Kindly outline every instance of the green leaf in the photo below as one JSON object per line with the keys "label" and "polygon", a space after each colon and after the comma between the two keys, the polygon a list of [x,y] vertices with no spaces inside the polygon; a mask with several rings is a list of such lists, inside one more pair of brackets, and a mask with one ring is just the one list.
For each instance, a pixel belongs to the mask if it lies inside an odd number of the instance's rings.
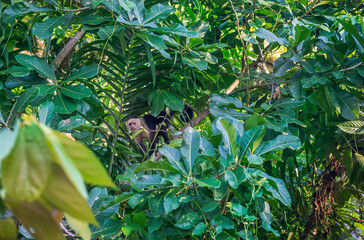
{"label": "green leaf", "polygon": [[175,25],[171,27],[165,26],[157,28],[153,28],[149,30],[155,32],[160,32],[175,35],[182,36],[192,38],[196,38],[198,37],[198,33],[190,30],[185,27],[184,25],[180,24],[175,24]]}
{"label": "green leaf", "polygon": [[46,187],[51,173],[51,160],[53,157],[46,143],[44,135],[39,126],[33,123],[31,123],[20,127],[16,142],[10,154],[3,160],[2,167],[2,183],[7,192],[7,197],[17,201],[33,201],[40,197],[40,196]]}
{"label": "green leaf", "polygon": [[12,21],[16,18],[20,16],[24,15],[30,12],[36,12],[49,11],[53,11],[52,9],[48,8],[44,8],[38,7],[35,5],[31,3],[27,2],[14,2],[10,8],[6,8],[3,13],[3,19],[2,21],[6,24],[7,24]]}
{"label": "green leaf", "polygon": [[187,230],[192,228],[196,225],[200,218],[200,216],[195,212],[190,212],[186,214],[181,216],[175,225],[176,226],[179,228]]}
{"label": "green leaf", "polygon": [[232,214],[237,216],[242,217],[247,215],[247,209],[243,206],[237,203],[232,203],[232,207],[231,210]]}
{"label": "green leaf", "polygon": [[180,191],[181,191],[181,188],[177,188],[175,189],[171,189],[166,195],[164,199],[164,201],[163,206],[164,204],[165,213],[168,214],[172,211],[176,209],[182,204],[179,200],[180,200],[180,196],[175,195]]}
{"label": "green leaf", "polygon": [[269,43],[277,42],[281,45],[289,45],[282,39],[276,36],[275,34],[268,30],[263,28],[259,28],[255,33],[257,36],[258,37],[262,39],[266,39]]}
{"label": "green leaf", "polygon": [[118,204],[122,203],[128,200],[136,194],[134,193],[123,193],[114,197],[114,199],[101,207],[99,210],[100,211],[102,211],[115,205]]}
{"label": "green leaf", "polygon": [[347,119],[351,120],[355,119],[359,117],[359,107],[358,103],[356,99],[352,94],[347,91],[345,91],[336,86],[328,85],[327,87],[333,103],[335,107],[341,116]]}
{"label": "green leaf", "polygon": [[232,97],[225,94],[213,94],[210,99],[218,105],[221,106],[234,106],[237,108],[242,108],[244,107],[241,100],[235,97]]}
{"label": "green leaf", "polygon": [[295,73],[294,73],[290,81],[290,91],[292,95],[295,99],[300,100],[302,98],[303,94],[303,88],[301,83],[301,79],[298,73],[299,72]]}
{"label": "green leaf", "polygon": [[66,96],[61,93],[58,92],[54,99],[53,103],[54,103],[56,110],[57,113],[64,114],[70,114],[77,109],[78,105],[78,102],[73,99]]}
{"label": "green leaf", "polygon": [[298,137],[291,135],[280,135],[275,138],[264,145],[264,147],[260,150],[259,154],[261,155],[270,152],[275,151],[282,150],[288,147],[292,149],[298,149],[301,145],[300,139]]}
{"label": "green leaf", "polygon": [[202,179],[194,179],[194,183],[195,182],[201,187],[218,188],[219,188],[221,183],[218,179],[214,178],[206,178]]}
{"label": "green leaf", "polygon": [[164,100],[162,94],[158,94],[160,93],[156,94],[154,98],[152,103],[151,114],[154,116],[158,116],[161,111],[163,110],[164,106]]}
{"label": "green leaf", "polygon": [[294,29],[295,31],[295,43],[298,44],[305,40],[310,36],[311,32],[312,31],[308,30],[305,26],[302,26],[297,24]]}
{"label": "green leaf", "polygon": [[30,70],[34,70],[48,78],[54,83],[56,83],[56,78],[54,72],[45,59],[40,58],[36,56],[31,56],[23,54],[19,54],[15,56],[15,59],[21,64],[25,66]]}
{"label": "green leaf", "polygon": [[360,164],[363,169],[364,167],[364,156],[356,152],[355,151],[354,157],[355,155],[355,158],[359,164]]}
{"label": "green leaf", "polygon": [[211,222],[211,224],[216,226],[216,230],[217,234],[219,234],[221,233],[223,229],[233,229],[235,227],[234,222],[230,219],[224,216],[218,215],[214,217],[214,218]]}
{"label": "green leaf", "polygon": [[185,167],[181,161],[181,152],[178,150],[174,148],[167,145],[162,145],[164,146],[160,149],[159,150],[160,153],[166,157],[173,167],[181,172],[186,176],[188,175],[187,171],[186,171]]}
{"label": "green leaf", "polygon": [[207,62],[202,60],[199,58],[195,58],[187,56],[183,56],[182,59],[182,63],[187,65],[193,68],[197,68],[198,70],[203,71],[207,70]]}
{"label": "green leaf", "polygon": [[47,19],[43,22],[36,22],[33,27],[32,30],[32,34],[37,36],[37,37],[41,39],[45,39],[51,36],[53,32],[53,29],[58,27],[59,26],[63,23],[63,18],[61,15],[60,17],[50,18]]}
{"label": "green leaf", "polygon": [[83,238],[81,239],[91,239],[91,232],[89,227],[89,223],[82,221],[71,216],[67,214],[65,214],[66,221],[69,226],[72,229],[76,232],[79,233],[77,234]]}
{"label": "green leaf", "polygon": [[63,94],[71,98],[78,99],[82,99],[88,97],[90,97],[91,93],[91,90],[85,86],[83,85],[73,85],[69,86],[65,86],[61,88],[62,95]]}
{"label": "green leaf", "polygon": [[239,147],[236,139],[237,137],[237,133],[235,129],[233,124],[232,124],[227,120],[223,118],[219,118],[216,123],[216,126],[219,131],[221,131],[225,148],[229,151],[229,154],[235,159],[239,150]]}
{"label": "green leaf", "polygon": [[172,7],[168,5],[163,5],[159,3],[157,4],[152,6],[145,16],[144,17],[144,21],[142,22],[142,26],[143,25],[160,20],[162,20],[169,16],[171,12],[172,14],[176,10]]}
{"label": "green leaf", "polygon": [[102,70],[102,67],[98,65],[95,64],[95,65],[84,66],[79,70],[75,72],[74,72],[65,80],[66,82],[79,79],[84,79],[84,78],[88,79],[93,77],[99,72]]}
{"label": "green leaf", "polygon": [[148,201],[149,205],[149,210],[150,208],[151,213],[154,217],[158,217],[165,212],[164,207],[164,201],[165,194],[163,193],[158,194],[154,193],[153,194],[153,195],[149,197]]}
{"label": "green leaf", "polygon": [[[279,200],[284,204],[288,206],[292,205],[291,204],[291,198],[289,193],[288,192],[284,182],[282,179],[280,179],[272,177],[265,173],[259,170],[257,171],[259,175],[259,176],[265,178],[269,180],[268,182],[264,182],[264,184],[263,185],[266,190],[272,193],[273,197]],[[273,181],[275,184],[275,185],[272,183]],[[278,188],[278,192],[277,190]]]}
{"label": "green leaf", "polygon": [[97,33],[98,36],[103,40],[109,39],[113,36],[118,36],[121,32],[121,28],[117,25],[108,25],[104,27],[99,29],[99,31]]}
{"label": "green leaf", "polygon": [[184,159],[183,159],[188,172],[191,175],[200,145],[200,137],[199,132],[194,129],[190,127],[185,130],[185,131],[181,148],[181,153]]}
{"label": "green leaf", "polygon": [[[91,184],[107,186],[115,188],[117,187],[114,184],[110,179],[106,171],[104,166],[98,159],[94,153],[88,148],[80,142],[76,142],[62,134],[53,131],[53,136],[57,138],[58,143],[62,144],[63,153],[71,160],[72,160],[75,165],[82,175],[84,181]],[[74,150],[77,149],[77,151]]]}
{"label": "green leaf", "polygon": [[249,164],[258,165],[259,165],[263,164],[263,160],[262,157],[258,156],[254,154],[252,156],[251,154],[248,158],[248,160]]}
{"label": "green leaf", "polygon": [[363,53],[364,45],[364,38],[362,37],[361,36],[358,30],[355,25],[350,24],[350,22],[347,22],[339,18],[336,18],[336,20],[342,24],[343,28],[353,36],[360,45],[359,49],[361,53]]}
{"label": "green leaf", "polygon": [[192,232],[192,235],[200,236],[204,233],[207,226],[203,223],[201,222],[195,226]]}
{"label": "green leaf", "polygon": [[225,181],[227,181],[232,188],[237,189],[242,182],[246,180],[246,178],[247,178],[243,167],[239,166],[237,166],[237,167],[231,170],[227,170],[225,173]]}
{"label": "green leaf", "polygon": [[358,121],[349,121],[342,123],[338,124],[337,126],[343,131],[350,134],[364,134],[364,121],[356,120]]}
{"label": "green leaf", "polygon": [[278,77],[283,76],[285,72],[291,69],[294,65],[293,61],[282,57],[281,57],[274,61],[273,66],[273,70],[274,74]]}
{"label": "green leaf", "polygon": [[45,125],[49,126],[53,119],[54,119],[55,115],[55,107],[53,103],[48,101],[39,106],[39,113],[38,111],[39,118],[39,122]]}
{"label": "green leaf", "polygon": [[34,87],[30,88],[27,88],[25,92],[24,91],[17,101],[13,112],[15,113],[20,112],[26,109],[26,108],[30,103],[31,101],[37,97],[39,93],[39,89]]}
{"label": "green leaf", "polygon": [[6,69],[2,71],[0,71],[0,74],[6,74],[10,73],[12,76],[17,77],[24,77],[30,74],[30,73],[29,69],[25,67],[13,66],[8,69]]}
{"label": "green leaf", "polygon": [[[6,200],[6,204],[12,212],[21,222],[26,228],[28,232],[31,232],[33,236],[37,239],[49,239],[50,236],[55,239],[63,240],[65,239],[63,233],[60,228],[58,224],[52,215],[46,208],[36,201],[32,202],[17,202],[7,198]],[[47,226],[46,228],[43,226]]]}
{"label": "green leaf", "polygon": [[209,198],[208,197],[205,201],[204,199],[204,205],[203,203],[202,210],[205,212],[211,212],[217,208],[220,204],[218,201],[213,200]]}
{"label": "green leaf", "polygon": [[174,111],[182,111],[184,108],[184,104],[183,100],[175,95],[171,92],[167,90],[163,90],[162,93],[163,98],[165,103],[167,107]]}
{"label": "green leaf", "polygon": [[251,152],[253,152],[260,142],[262,140],[265,128],[264,125],[259,125],[245,132],[243,136],[241,137],[240,142],[240,149],[239,158],[242,159],[246,154],[251,146],[253,146]]}
{"label": "green leaf", "polygon": [[216,155],[215,149],[211,143],[206,139],[202,137],[199,139],[201,140],[200,145],[200,149],[202,150],[202,154],[208,156],[215,157]]}
{"label": "green leaf", "polygon": [[165,171],[175,173],[181,173],[181,172],[171,166],[170,163],[163,161],[154,162],[154,161],[149,160],[144,162],[139,165],[134,169],[134,173],[137,173],[135,174],[145,171],[154,170]]}
{"label": "green leaf", "polygon": [[[91,223],[96,224],[97,222],[92,212],[89,207],[87,200],[78,191],[63,171],[57,164],[53,163],[52,166],[52,172],[47,183],[47,186],[42,195],[42,199],[60,211],[65,212],[71,216],[79,220]],[[69,197],[72,196],[72,198]]]}
{"label": "green leaf", "polygon": [[0,220],[0,239],[17,239],[17,235],[18,231],[17,227],[13,218],[9,217],[4,220]]}

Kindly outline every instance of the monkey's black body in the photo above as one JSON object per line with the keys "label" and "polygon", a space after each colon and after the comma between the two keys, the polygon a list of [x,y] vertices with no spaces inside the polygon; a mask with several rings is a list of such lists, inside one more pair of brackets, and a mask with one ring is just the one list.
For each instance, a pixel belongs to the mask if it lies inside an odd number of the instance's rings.
{"label": "monkey's black body", "polygon": [[[168,129],[170,125],[170,121],[172,116],[177,112],[175,111],[169,111],[169,115],[166,111],[161,111],[159,115],[156,117],[151,114],[146,115],[141,118],[135,117],[131,117],[141,120],[141,124],[144,128],[144,129],[148,131],[148,135],[146,138],[145,134],[139,134],[136,139],[136,140],[145,152],[146,150],[143,139],[148,139],[150,145],[150,149],[147,155],[151,155],[156,150],[156,146],[159,140],[159,136],[163,137],[165,143],[169,144],[170,140],[168,134]],[[191,120],[193,115],[193,110],[186,105],[185,108],[181,114],[180,118],[183,122],[187,122]]]}

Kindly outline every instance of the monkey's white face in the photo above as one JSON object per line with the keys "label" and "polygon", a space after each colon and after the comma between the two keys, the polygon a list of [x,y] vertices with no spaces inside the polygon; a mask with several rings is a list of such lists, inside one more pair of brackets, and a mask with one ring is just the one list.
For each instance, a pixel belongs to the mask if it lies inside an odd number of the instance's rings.
{"label": "monkey's white face", "polygon": [[134,118],[130,119],[129,119],[127,123],[127,126],[129,130],[133,133],[140,129],[141,128],[141,124],[140,119]]}

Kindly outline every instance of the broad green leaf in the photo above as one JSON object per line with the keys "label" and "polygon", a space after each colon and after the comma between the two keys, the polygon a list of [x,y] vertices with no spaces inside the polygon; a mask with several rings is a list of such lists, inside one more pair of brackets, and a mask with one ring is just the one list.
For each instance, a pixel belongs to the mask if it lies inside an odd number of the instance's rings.
{"label": "broad green leaf", "polygon": [[259,165],[263,164],[263,160],[262,157],[258,156],[254,154],[252,156],[251,154],[248,158],[248,160],[249,164],[258,165]]}
{"label": "broad green leaf", "polygon": [[353,120],[359,117],[359,107],[358,103],[356,99],[350,92],[343,90],[336,86],[328,85],[327,85],[330,96],[335,107],[341,116],[347,119],[352,120]]}
{"label": "broad green leaf", "polygon": [[294,29],[295,31],[295,43],[298,44],[305,40],[310,36],[311,32],[312,31],[308,30],[305,26],[302,26],[297,24]]}
{"label": "broad green leaf", "polygon": [[187,65],[193,68],[197,68],[198,70],[203,71],[207,70],[207,62],[202,60],[199,58],[195,58],[187,56],[183,56],[182,59],[182,63]]}
{"label": "broad green leaf", "polygon": [[357,161],[361,166],[362,167],[364,168],[364,156],[356,152],[355,151],[354,157],[355,155],[355,158]]}
{"label": "broad green leaf", "polygon": [[167,90],[163,90],[162,93],[163,98],[165,103],[167,107],[174,111],[181,111],[184,109],[184,105],[183,100],[175,95],[171,92]]}
{"label": "broad green leaf", "polygon": [[54,119],[55,115],[55,107],[53,103],[48,101],[39,106],[39,114],[38,112],[39,118],[39,122],[45,125],[49,126],[53,119]]}
{"label": "broad green leaf", "polygon": [[[52,173],[50,177],[46,188],[43,193],[41,198],[49,204],[62,212],[65,212],[76,219],[95,224],[97,223],[92,212],[89,207],[87,200],[81,195],[68,178],[63,171],[57,164],[53,163],[52,166]],[[72,198],[69,197],[72,196]]]}
{"label": "broad green leaf", "polygon": [[37,97],[39,93],[39,89],[34,87],[30,88],[29,88],[24,92],[23,92],[17,101],[13,112],[16,113],[25,110],[28,105],[29,105],[31,101]]}
{"label": "broad green leaf", "polygon": [[[81,144],[74,141],[59,133],[55,132],[49,128],[45,126],[41,126],[41,127],[46,139],[47,145],[53,157],[51,158],[53,162],[57,163],[61,167],[63,171],[69,178],[73,185],[82,196],[87,200],[87,193],[86,189],[81,173],[77,168],[73,160],[69,156],[65,149],[67,146],[62,144],[61,140],[64,138],[68,139],[64,141],[66,145],[71,141],[72,150],[76,155],[78,151],[74,151],[74,147]],[[82,149],[81,152],[85,152]]]}
{"label": "broad green leaf", "polygon": [[195,182],[201,187],[218,188],[219,188],[221,183],[218,179],[214,178],[206,178],[202,179],[194,179],[194,183]]}
{"label": "broad green leaf", "polygon": [[188,175],[188,174],[181,160],[181,152],[178,150],[174,148],[167,145],[162,145],[164,146],[160,149],[159,150],[160,153],[166,157],[173,167],[181,172],[186,176]]}
{"label": "broad green leaf", "polygon": [[198,33],[190,30],[185,27],[186,26],[179,24],[177,24],[171,27],[165,26],[157,28],[155,28],[149,29],[154,32],[159,32],[171,34],[181,36],[192,38],[196,38],[198,37]]}
{"label": "broad green leaf", "polygon": [[154,193],[149,197],[148,202],[151,213],[154,217],[158,217],[164,213],[165,212],[164,207],[164,200],[165,194],[161,193],[158,194]]}
{"label": "broad green leaf", "polygon": [[282,57],[274,61],[273,66],[273,71],[275,75],[279,77],[284,75],[284,73],[291,69],[294,65],[293,61]]}
{"label": "broad green leaf", "polygon": [[[117,187],[114,184],[110,179],[105,169],[104,165],[100,162],[92,151],[80,142],[76,142],[62,134],[54,132],[54,136],[57,137],[57,141],[61,144],[64,152],[73,162],[82,175],[84,181],[91,184],[107,186],[115,188]],[[77,151],[74,150],[77,149]]]}
{"label": "broad green leaf", "polygon": [[30,74],[30,73],[29,69],[25,67],[13,66],[8,69],[6,69],[2,71],[0,71],[0,74],[6,74],[10,73],[12,76],[17,77],[24,77]]}
{"label": "broad green leaf", "polygon": [[161,111],[163,110],[164,106],[164,100],[162,94],[158,94],[160,93],[156,94],[154,99],[153,100],[151,108],[151,114],[154,116],[158,116]]}
{"label": "broad green leaf", "polygon": [[273,214],[271,213],[269,204],[266,202],[264,202],[264,210],[261,212],[259,212],[259,215],[262,220],[262,221],[266,222],[270,224],[273,222],[274,218]]}
{"label": "broad green leaf", "polygon": [[74,72],[66,79],[67,83],[69,81],[80,79],[84,79],[84,78],[88,79],[93,77],[99,72],[102,70],[102,67],[98,65],[95,64],[95,65],[84,66],[79,70],[75,72]]}
{"label": "broad green leaf", "polygon": [[259,144],[263,137],[262,134],[264,134],[265,130],[264,125],[259,125],[245,132],[243,136],[241,137],[240,142],[240,149],[239,158],[242,159],[246,154],[251,146],[253,146],[251,152],[255,152],[254,151]]}
{"label": "broad green leaf", "polygon": [[109,218],[109,219],[104,220],[100,227],[92,226],[90,227],[91,233],[92,231],[91,239],[97,239],[99,236],[108,237],[112,236],[120,232],[121,231],[121,227],[126,223],[120,220],[117,220]]}
{"label": "broad green leaf", "polygon": [[216,231],[219,235],[221,233],[223,229],[233,229],[235,226],[233,221],[227,217],[219,215],[216,215],[211,222],[212,225],[215,225]]}
{"label": "broad green leaf", "polygon": [[209,198],[208,197],[205,201],[204,199],[204,205],[203,203],[202,210],[205,212],[210,212],[216,209],[220,204],[218,201],[213,200]]}
{"label": "broad green leaf", "polygon": [[48,78],[54,83],[56,82],[56,78],[54,72],[45,59],[40,58],[36,56],[31,56],[23,54],[19,54],[15,56],[15,59],[21,64],[25,66],[29,69],[34,70]]}
{"label": "broad green leaf", "polygon": [[192,232],[192,235],[200,236],[204,233],[207,226],[203,223],[201,222],[195,226]]}
{"label": "broad green leaf", "polygon": [[227,192],[227,187],[228,187],[225,181],[222,181],[219,188],[214,188],[213,191],[214,199],[219,201],[220,200],[224,198]]}
{"label": "broad green leaf", "polygon": [[164,171],[175,173],[181,173],[181,172],[171,166],[170,163],[163,161],[159,161],[157,162],[149,160],[147,161],[146,161],[137,166],[134,170],[135,173],[139,173],[145,171],[153,170]]}
{"label": "broad green leaf", "polygon": [[139,204],[144,202],[148,199],[150,194],[152,193],[150,192],[151,193],[145,192],[140,192],[135,194],[128,200],[128,204],[133,208],[134,208]]}
{"label": "broad green leaf", "polygon": [[295,73],[294,73],[290,81],[290,90],[292,95],[296,100],[300,100],[302,98],[303,94],[303,88],[301,83],[301,79],[298,73],[299,72]]}
{"label": "broad green leaf", "polygon": [[99,30],[97,33],[98,36],[103,40],[109,39],[113,36],[118,36],[121,32],[121,28],[117,25],[108,25],[100,29]]}
{"label": "broad green leaf", "polygon": [[[272,193],[273,197],[274,197],[279,200],[284,204],[288,206],[292,205],[291,204],[291,198],[289,193],[288,192],[284,182],[282,179],[280,179],[272,177],[265,173],[259,170],[258,169],[259,176],[265,178],[269,180],[268,182],[264,182],[264,184],[263,185],[266,190]],[[273,181],[276,184],[272,184]]]}
{"label": "broad green leaf", "polygon": [[99,210],[101,211],[111,207],[117,204],[123,203],[124,202],[128,200],[133,196],[136,194],[134,193],[122,193],[124,194],[120,194],[116,196],[115,196],[113,200],[102,206]]}
{"label": "broad green leaf", "polygon": [[53,9],[41,7],[37,7],[37,6],[31,3],[25,1],[23,2],[17,2],[13,3],[11,7],[5,9],[2,15],[3,15],[3,19],[2,21],[6,24],[7,24],[12,21],[16,18],[20,16],[22,16],[30,12],[36,12],[49,11],[53,11]]}
{"label": "broad green leaf", "polygon": [[255,32],[256,36],[262,39],[266,39],[269,43],[277,42],[281,45],[287,45],[285,41],[282,39],[276,36],[275,34],[268,30],[263,28],[261,28],[256,31]]}
{"label": "broad green leaf", "polygon": [[202,154],[208,156],[215,157],[216,155],[215,149],[211,143],[206,139],[202,137],[199,139],[201,140],[200,145],[200,149],[202,150]]}
{"label": "broad green leaf", "polygon": [[359,44],[360,47],[361,45],[361,48],[359,47],[360,52],[363,53],[364,45],[364,39],[360,34],[356,26],[353,25],[348,22],[345,21],[339,18],[336,18],[336,20],[342,24],[343,28],[353,36]]}
{"label": "broad green leaf", "polygon": [[66,96],[61,93],[58,92],[54,99],[53,103],[54,103],[56,110],[57,113],[64,114],[70,114],[77,109],[78,105],[78,102],[73,99]]}
{"label": "broad green leaf", "polygon": [[159,3],[157,4],[152,6],[144,17],[142,24],[143,25],[156,21],[162,20],[169,16],[171,12],[172,14],[176,10],[172,7],[168,5],[163,5]]}
{"label": "broad green leaf", "polygon": [[267,116],[265,119],[267,125],[266,125],[268,129],[271,129],[277,132],[282,132],[287,126],[287,121]]}
{"label": "broad green leaf", "polygon": [[232,203],[232,206],[231,210],[232,214],[236,215],[237,216],[242,217],[247,215],[247,209],[243,206],[237,203]]}
{"label": "broad green leaf", "polygon": [[85,86],[80,84],[78,85],[65,86],[61,88],[61,93],[64,94],[64,95],[74,99],[82,99],[88,97],[90,97],[91,93],[91,90]]}
{"label": "broad green leaf", "polygon": [[186,214],[181,216],[175,225],[176,226],[179,228],[187,230],[192,228],[196,225],[200,218],[200,216],[195,212],[190,212]]}
{"label": "broad green leaf", "polygon": [[191,175],[200,145],[200,137],[199,132],[194,129],[190,127],[188,128],[187,128],[184,134],[183,140],[181,148],[181,153],[183,157],[184,162],[188,172],[190,176]]}
{"label": "broad green leaf", "polygon": [[171,189],[166,195],[164,199],[164,201],[163,206],[164,204],[165,213],[168,214],[172,211],[176,209],[182,204],[179,200],[180,200],[180,196],[175,195],[180,191],[181,191],[181,188],[177,188],[175,189]]}
{"label": "broad green leaf", "polygon": [[242,108],[244,107],[242,102],[240,99],[226,95],[220,94],[213,94],[211,98],[210,99],[218,105],[227,106],[234,106],[238,108]]}
{"label": "broad green leaf", "polygon": [[68,119],[60,121],[58,124],[58,126],[57,130],[62,132],[71,130],[79,127],[85,124],[85,119],[79,115],[77,114]]}
{"label": "broad green leaf", "polygon": [[17,235],[18,231],[17,227],[13,218],[9,217],[4,220],[0,220],[0,239],[17,239]]}
{"label": "broad green leaf", "polygon": [[356,120],[358,121],[353,120],[355,121],[349,121],[342,123],[338,124],[337,126],[343,131],[350,134],[364,134],[364,121]]}
{"label": "broad green leaf", "polygon": [[41,39],[45,39],[51,36],[53,32],[53,29],[58,27],[59,26],[63,23],[63,17],[59,16],[61,17],[49,18],[47,19],[43,22],[36,22],[33,27],[32,30],[32,34],[37,36],[37,37]]}
{"label": "broad green leaf", "polygon": [[165,40],[169,38],[165,35],[162,36],[158,35],[154,35],[151,33],[134,33],[152,47],[156,49],[161,53],[163,57],[168,58],[170,58],[170,54],[165,51],[166,48],[167,50],[167,45],[165,44]]}
{"label": "broad green leaf", "polygon": [[162,184],[162,179],[160,175],[159,174],[156,174],[152,175],[144,175],[137,179],[136,186],[139,188],[145,188],[154,186],[157,187],[161,187],[165,184],[163,182]]}
{"label": "broad green leaf", "polygon": [[[58,224],[50,212],[42,205],[38,201],[28,202],[18,202],[7,198],[5,204],[11,211],[21,222],[26,228],[28,232],[31,232],[33,236],[37,239],[49,239],[50,236],[55,239],[63,240],[65,239],[63,233],[60,228]],[[43,226],[47,226],[46,228]]]}
{"label": "broad green leaf", "polygon": [[247,118],[252,115],[246,113],[240,112],[242,111],[237,111],[233,109],[225,107],[218,106],[213,104],[210,104],[209,107],[210,112],[213,116],[218,117],[223,117],[228,116],[233,117],[239,119],[243,119]]}
{"label": "broad green leaf", "polygon": [[34,123],[24,123],[24,125],[20,127],[16,142],[11,152],[2,162],[2,179],[2,183],[7,192],[7,197],[17,201],[33,201],[40,197],[40,196],[46,187],[51,173],[51,160],[53,157],[45,140],[45,136],[39,126]]}
{"label": "broad green leaf", "polygon": [[282,150],[288,147],[294,149],[298,149],[301,145],[300,139],[298,137],[291,135],[280,135],[275,138],[264,145],[264,147],[260,150],[259,154],[261,155],[270,152],[275,151]]}
{"label": "broad green leaf", "polygon": [[108,197],[107,189],[104,187],[94,187],[89,192],[87,201],[92,211],[95,213],[99,211],[99,209],[103,204],[104,199]]}
{"label": "broad green leaf", "polygon": [[242,182],[246,180],[246,175],[244,171],[244,168],[240,166],[237,167],[231,170],[227,170],[225,173],[225,181],[227,181],[232,188],[237,189]]}
{"label": "broad green leaf", "polygon": [[235,160],[235,158],[239,150],[239,146],[237,142],[237,133],[233,125],[227,120],[223,118],[219,118],[216,123],[216,126],[219,131],[221,131],[225,148],[228,149],[230,156],[231,154]]}

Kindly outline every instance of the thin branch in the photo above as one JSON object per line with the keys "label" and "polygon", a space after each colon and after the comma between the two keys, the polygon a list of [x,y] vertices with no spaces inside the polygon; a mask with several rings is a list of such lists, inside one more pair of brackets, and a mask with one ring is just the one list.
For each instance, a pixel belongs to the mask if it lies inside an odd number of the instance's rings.
{"label": "thin branch", "polygon": [[359,63],[351,67],[339,70],[341,72],[348,71],[360,66],[362,63],[362,62]]}
{"label": "thin branch", "polygon": [[55,59],[52,61],[51,65],[53,69],[55,69],[59,66],[66,56],[70,53],[77,43],[82,37],[86,32],[82,27],[81,27],[72,38],[67,43],[57,55]]}
{"label": "thin branch", "polygon": [[84,8],[74,9],[59,9],[60,11],[67,12],[75,12],[87,10],[92,8],[90,7],[82,7]]}
{"label": "thin branch", "polygon": [[5,123],[6,128],[9,128],[9,121],[11,120],[13,113],[14,110],[16,105],[17,105],[18,101],[16,101],[12,107],[9,114],[8,118]]}

